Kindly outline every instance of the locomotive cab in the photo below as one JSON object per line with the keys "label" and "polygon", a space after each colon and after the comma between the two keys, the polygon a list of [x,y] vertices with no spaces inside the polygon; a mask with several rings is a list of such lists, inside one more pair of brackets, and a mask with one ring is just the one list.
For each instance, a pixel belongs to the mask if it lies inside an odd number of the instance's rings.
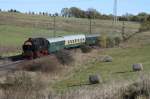
{"label": "locomotive cab", "polygon": [[23,51],[23,55],[25,58],[30,59],[37,58],[42,56],[50,54],[48,53],[48,49],[49,43],[46,39],[42,38],[30,38],[26,41],[25,41],[22,47]]}
{"label": "locomotive cab", "polygon": [[32,38],[30,38],[26,41],[25,42],[22,47],[23,51],[23,55],[25,58],[32,59],[33,57],[33,50],[32,41],[31,43]]}

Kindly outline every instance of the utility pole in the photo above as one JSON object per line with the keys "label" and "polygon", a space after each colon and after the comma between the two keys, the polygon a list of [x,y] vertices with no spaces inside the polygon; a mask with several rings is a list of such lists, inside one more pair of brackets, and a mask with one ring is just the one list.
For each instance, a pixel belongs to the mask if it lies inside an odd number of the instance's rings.
{"label": "utility pole", "polygon": [[92,19],[90,17],[89,21],[90,21],[89,29],[89,33],[92,34]]}
{"label": "utility pole", "polygon": [[123,20],[122,29],[122,36],[124,42],[126,40],[125,31],[125,22]]}
{"label": "utility pole", "polygon": [[57,16],[53,15],[54,18],[53,23],[53,37],[56,37],[56,17]]}

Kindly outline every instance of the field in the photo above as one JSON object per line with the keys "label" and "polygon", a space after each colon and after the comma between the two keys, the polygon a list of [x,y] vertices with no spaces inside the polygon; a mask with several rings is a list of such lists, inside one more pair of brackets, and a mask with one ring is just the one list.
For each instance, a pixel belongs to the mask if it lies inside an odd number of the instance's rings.
{"label": "field", "polygon": [[[102,83],[106,83],[105,84],[110,82],[113,80],[122,81],[126,80],[127,81],[133,80],[133,81],[138,79],[138,78],[144,74],[149,74],[150,69],[149,67],[150,63],[149,61],[150,55],[149,51],[150,49],[150,45],[149,47],[150,42],[148,38],[150,36],[150,32],[146,32],[138,34],[137,35],[128,41],[128,46],[124,46],[120,48],[113,48],[109,49],[101,50],[97,52],[93,52],[94,55],[95,53],[95,56],[91,56],[92,61],[89,62],[80,66],[79,67],[78,69],[73,72],[70,77],[55,84],[54,83],[54,88],[58,89],[59,90],[63,90],[70,87],[67,86],[70,86],[77,85],[77,87],[81,87],[83,85],[88,83],[88,76],[92,74],[97,74],[101,76],[102,82]],[[107,63],[98,61],[97,58],[98,57],[102,55],[109,55],[113,57],[113,62]],[[144,65],[144,69],[143,72],[132,72],[132,64],[134,64],[135,63],[141,63]],[[85,56],[81,56],[80,59],[82,58]],[[124,45],[126,45],[125,43]],[[133,45],[134,43],[134,47]],[[88,57],[87,55],[86,57]],[[80,85],[81,83],[81,86]]]}
{"label": "field", "polygon": [[[4,51],[4,53],[14,53],[16,49],[21,49],[21,45],[22,45],[24,41],[30,37],[49,37],[60,36],[70,34],[82,34],[80,33],[88,34],[90,30],[89,21],[88,19],[70,18],[68,18],[56,17],[56,23],[55,27],[56,31],[55,35],[53,31],[54,29],[54,17],[45,16],[33,15],[28,15],[24,14],[14,13],[1,12],[0,15],[0,43],[1,49],[0,47],[1,52]],[[115,35],[120,35],[120,33],[122,30],[122,22],[118,22],[114,27],[111,20],[92,20],[92,24],[91,29],[92,27],[92,33],[99,33]],[[125,32],[130,34],[135,32],[138,31],[139,25],[139,23],[131,22],[125,22]],[[6,51],[3,50],[6,49],[9,48],[9,50],[8,51],[4,50]],[[20,50],[17,51],[17,52],[18,53]],[[12,50],[10,49],[11,47],[12,49]]]}
{"label": "field", "polygon": [[[79,49],[71,51],[73,56],[74,56],[75,60],[72,64],[62,66],[60,70],[49,74],[45,73],[42,74],[38,72],[29,72],[30,74],[35,73],[38,77],[41,76],[43,77],[38,79],[46,82],[46,88],[56,94],[55,97],[51,96],[55,99],[97,99],[119,99],[117,98],[111,97],[112,95],[116,96],[115,90],[119,90],[117,88],[123,87],[127,88],[131,84],[135,83],[137,81],[145,79],[145,75],[149,79],[150,63],[149,59],[150,55],[149,51],[150,49],[150,31],[145,32],[137,33],[127,41],[122,43],[121,43],[119,47],[111,48],[106,48],[94,49],[89,53],[82,53]],[[0,43],[2,47],[8,48],[14,48],[14,52],[20,51],[20,47],[23,41],[30,37],[40,37],[38,36],[47,37],[53,37],[53,17],[41,16],[34,15],[34,16],[30,15],[26,15],[11,13],[0,13]],[[56,19],[56,31],[57,29],[56,35],[60,36],[61,35],[73,34],[78,33],[88,33],[89,31],[88,20],[86,19],[64,18],[58,17]],[[92,33],[105,33],[111,35],[120,35],[122,28],[122,22],[120,22],[114,27],[112,27],[112,22],[107,20],[93,20]],[[138,23],[126,22],[126,26],[125,31],[129,35],[138,31],[139,25]],[[98,74],[102,83],[94,85],[89,85],[88,78],[92,74]],[[135,63],[143,63],[143,71],[137,72],[133,72],[131,66]],[[113,62],[103,62],[99,61],[100,56],[101,57],[105,55],[109,55],[113,58]],[[100,98],[108,95],[112,98]],[[148,99],[144,97],[138,99]],[[150,88],[150,86],[146,86],[146,88]],[[8,49],[9,53],[12,50]],[[16,46],[19,49],[15,49]],[[117,94],[118,96],[121,94]],[[149,83],[149,80],[147,82]],[[6,51],[1,51],[4,52]]]}
{"label": "field", "polygon": [[[68,65],[64,65],[57,71],[48,73],[32,72],[25,72],[29,75],[34,78],[38,78],[38,82],[41,84],[44,84],[40,81],[44,81],[45,86],[48,91],[44,91],[46,95],[46,92],[54,99],[71,99],[69,98],[76,99],[110,99],[134,99],[132,98],[116,98],[123,94],[127,94],[131,93],[132,96],[132,92],[140,90],[144,87],[148,92],[150,95],[149,90],[150,86],[149,84],[150,78],[149,80],[150,62],[149,63],[150,54],[149,52],[150,48],[149,43],[150,45],[149,36],[150,38],[150,33],[149,31],[147,32],[142,32],[137,34],[132,37],[126,42],[121,44],[120,47],[104,49],[93,49],[92,52],[88,53],[81,53],[80,50],[72,50],[72,55],[74,56],[75,60],[72,64]],[[96,74],[100,76],[101,84],[89,85],[88,77],[92,74]],[[143,71],[135,72],[132,71],[132,64],[134,64],[135,63],[142,63],[143,65]],[[112,57],[113,58],[113,62],[103,62],[99,61],[99,58],[104,55],[108,55]],[[26,83],[30,84],[32,82],[26,82],[28,77],[23,76],[23,77],[20,74],[21,78],[14,78],[19,80],[18,81],[22,80]],[[16,97],[20,97],[26,95],[24,94],[18,94],[17,96],[17,91],[15,92],[16,96]],[[141,98],[135,98],[138,99],[148,99],[144,96],[138,96]],[[45,60],[48,62],[42,64],[43,66],[52,61]],[[141,84],[139,87],[136,82],[140,82]],[[49,64],[49,66],[53,66],[55,64]],[[30,99],[37,99],[35,98],[31,98],[30,96]],[[41,95],[38,92],[37,95]],[[38,85],[34,82],[37,86],[38,89]],[[129,90],[129,92],[127,91],[125,90]],[[16,86],[18,86],[17,83]],[[47,98],[42,98],[45,99]]]}

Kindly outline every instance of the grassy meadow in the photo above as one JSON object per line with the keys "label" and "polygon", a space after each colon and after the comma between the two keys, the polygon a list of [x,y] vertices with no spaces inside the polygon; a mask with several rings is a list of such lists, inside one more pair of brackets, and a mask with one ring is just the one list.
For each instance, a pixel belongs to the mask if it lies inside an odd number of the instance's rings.
{"label": "grassy meadow", "polygon": [[[1,12],[0,15],[0,36],[1,34],[0,44],[3,45],[7,46],[8,45],[12,45],[16,46],[17,45],[21,45],[23,41],[29,37],[51,37],[55,34],[53,34],[53,27],[54,21],[53,23],[54,17],[35,15],[28,15],[24,14],[14,13]],[[69,34],[85,33],[89,33],[89,21],[88,19],[72,18],[68,18],[56,17],[56,34],[54,35],[58,36]],[[122,22],[117,22],[119,23],[115,26],[112,25],[112,21],[110,20],[92,20],[92,33],[103,33],[107,34],[114,33],[120,33],[122,30]],[[138,23],[132,22],[126,22],[126,32],[135,33],[133,32],[138,31],[139,25]],[[3,44],[3,42],[4,41],[7,43]]]}
{"label": "grassy meadow", "polygon": [[[88,79],[89,75],[96,74],[100,75],[102,82],[101,84],[108,84],[112,82],[112,81],[116,81],[120,82],[125,81],[135,81],[140,78],[147,74],[149,74],[150,69],[149,64],[150,66],[150,60],[149,62],[150,54],[149,52],[150,48],[150,42],[148,37],[150,36],[150,32],[142,32],[144,33],[140,33],[130,39],[129,41],[122,45],[129,45],[118,48],[114,48],[102,50],[95,52],[92,53],[95,55],[91,55],[91,59],[90,61],[84,63],[84,61],[75,69],[71,73],[69,72],[68,76],[64,79],[52,85],[52,87],[58,91],[62,91],[70,89],[78,88],[88,86],[84,84],[88,84]],[[108,63],[102,62],[99,61],[98,58],[103,55],[109,55],[113,57],[113,62]],[[142,72],[133,72],[132,69],[132,64],[134,64],[135,63],[142,63],[144,67],[142,68],[144,68]],[[82,60],[85,57],[90,57],[90,56],[86,56],[82,55],[84,56],[78,56],[78,58]],[[97,87],[100,85],[96,85]]]}
{"label": "grassy meadow", "polygon": [[[148,32],[143,32],[135,34],[135,35],[125,42],[121,43],[119,47],[112,48],[108,48],[94,49],[89,53],[82,53],[77,50],[72,50],[72,54],[75,59],[73,63],[69,65],[65,65],[58,71],[54,73],[46,74],[39,74],[39,72],[33,72],[38,76],[43,76],[39,80],[45,81],[46,88],[54,93],[63,95],[58,98],[54,97],[52,98],[54,99],[95,99],[124,99],[122,98],[112,98],[112,95],[116,96],[115,88],[121,87],[125,87],[135,82],[139,79],[144,79],[144,75],[149,75],[150,67],[149,68],[150,63],[149,58],[150,60],[150,31],[146,31]],[[10,48],[14,48],[14,52],[21,49],[15,49],[15,47],[20,48],[23,42],[29,37],[53,37],[53,17],[33,15],[29,15],[13,13],[0,13],[0,48],[2,53],[6,52],[5,48],[9,48],[7,52],[11,52]],[[56,17],[56,35],[58,36],[70,34],[83,33],[89,33],[89,23],[88,19],[66,18]],[[92,20],[92,33],[103,33],[107,34],[112,35],[120,34],[122,30],[122,22],[118,22],[115,26],[112,26],[112,21],[108,20]],[[139,23],[129,22],[125,22],[125,32],[129,35],[138,31],[139,27]],[[100,75],[101,83],[96,85],[88,85],[88,77],[92,74],[96,74]],[[131,66],[135,63],[143,63],[143,71],[137,72],[133,72]],[[113,58],[113,62],[103,62],[99,61],[99,58],[104,55],[108,55]],[[109,95],[111,98],[101,98],[101,97]],[[137,98],[140,99],[148,99],[144,97],[145,98]],[[28,72],[32,74],[32,72]],[[94,98],[87,98],[92,97]]]}

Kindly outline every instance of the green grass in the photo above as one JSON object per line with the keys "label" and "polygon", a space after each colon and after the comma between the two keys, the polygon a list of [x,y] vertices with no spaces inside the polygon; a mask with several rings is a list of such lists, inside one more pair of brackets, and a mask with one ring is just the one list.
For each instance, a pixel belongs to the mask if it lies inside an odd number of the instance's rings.
{"label": "green grass", "polygon": [[[49,30],[34,28],[20,27],[16,26],[4,25],[0,25],[0,45],[4,46],[8,46],[12,45],[13,46],[21,46],[25,40],[26,40],[30,37],[53,37],[53,31]],[[65,35],[70,33],[71,34],[70,32],[61,31],[57,31],[56,34],[56,36]]]}
{"label": "green grass", "polygon": [[[15,13],[7,13],[1,12],[0,15],[0,24],[5,25],[9,25],[23,27],[35,28],[46,29],[52,30],[53,28],[53,22],[54,18],[52,17],[36,15],[30,15]],[[80,32],[89,33],[89,21],[88,19],[74,18],[70,18],[56,17],[56,30],[61,31],[76,32],[74,33]],[[112,24],[112,20],[99,20],[95,19],[97,20],[92,20],[92,32],[95,33],[113,33],[117,31],[117,32],[121,32],[122,30],[122,22],[118,22],[114,27]],[[132,32],[138,31],[139,27],[139,23],[133,22],[125,22],[126,31],[133,33]]]}
{"label": "green grass", "polygon": [[[53,35],[53,29],[54,21],[53,23],[54,17],[35,15],[31,15],[16,13],[0,12],[0,46],[11,47],[9,46],[14,46],[20,48],[23,42],[30,37],[52,37]],[[89,21],[88,19],[74,18],[70,18],[56,17],[56,36],[59,36],[69,34],[73,34],[84,33],[88,34],[89,32]],[[92,20],[92,33],[100,33],[112,35],[120,35],[121,30],[122,26],[122,22],[118,22],[114,27],[112,24],[112,20]],[[131,22],[125,22],[126,26],[126,32],[130,34],[135,33],[133,32],[138,31],[139,25],[139,23]]]}
{"label": "green grass", "polygon": [[[54,82],[55,83],[50,84],[50,87],[57,91],[64,91],[70,89],[78,88],[82,86],[82,84],[87,84],[88,82],[88,76],[92,74],[98,74],[100,75],[102,80],[102,84],[109,83],[110,83],[114,80],[120,81],[129,80],[135,80],[144,73],[145,74],[149,73],[150,69],[149,64],[150,66],[150,52],[149,54],[150,48],[150,41],[149,36],[150,38],[150,32],[143,32],[145,33],[140,33],[131,38],[128,42],[123,45],[125,45],[131,46],[128,48],[117,48],[107,49],[104,51],[100,51],[98,55],[96,56],[103,55],[109,55],[113,57],[113,62],[107,63],[97,61],[85,63],[84,65],[80,66],[67,74],[65,76],[62,80]],[[53,35],[53,17],[44,16],[30,15],[21,14],[13,13],[0,13],[0,47],[3,46],[9,47],[12,46],[22,47],[21,46],[25,40],[26,40],[30,37],[52,37]],[[56,20],[56,30],[57,30],[56,34],[57,36],[69,34],[80,33],[88,33],[89,31],[89,20],[87,19],[71,18],[67,18],[57,17]],[[122,22],[118,22],[113,28],[111,20],[92,20],[92,33],[102,33],[112,35],[117,32],[118,34],[121,33],[122,27]],[[125,24],[126,28],[125,29],[126,33],[130,34],[136,32],[134,31],[138,31],[139,25],[138,23],[130,22],[126,22]],[[131,72],[132,70],[131,66],[135,63],[141,63],[145,66],[143,72]],[[97,88],[97,85],[93,86]]]}
{"label": "green grass", "polygon": [[[49,37],[53,35],[53,27],[54,21],[53,23],[54,17],[35,15],[31,15],[16,13],[14,13],[0,12],[0,44],[3,45],[14,45],[14,46],[23,43],[21,42],[27,39],[25,38],[32,37],[40,36],[45,37]],[[70,18],[56,17],[56,35],[59,36],[66,34],[79,33],[89,33],[89,20],[87,19],[74,18]],[[120,33],[121,31],[122,26],[122,22],[118,22],[113,28],[112,23],[112,21],[110,20],[92,20],[92,33],[101,33],[110,34],[114,35],[115,32]],[[126,31],[129,31],[129,33],[134,33],[132,32],[138,31],[139,25],[138,23],[132,22],[126,22]],[[5,44],[3,43],[4,41],[5,43]]]}
{"label": "green grass", "polygon": [[[148,45],[148,43],[146,39],[144,41],[142,40],[145,36],[147,33],[147,36],[150,32],[145,32],[139,34],[134,37],[133,36],[134,40],[132,39],[129,41],[133,41],[128,43],[129,45],[132,43],[136,44],[136,47],[124,48],[118,48],[106,49],[105,51],[99,52],[100,53],[96,56],[103,55],[109,55],[113,57],[113,62],[108,63],[96,61],[88,63],[87,65],[83,65],[79,68],[76,70],[72,72],[68,78],[54,84],[54,85],[51,86],[58,91],[63,91],[69,89],[77,88],[81,87],[80,84],[84,84],[88,83],[88,76],[92,74],[98,74],[101,76],[102,82],[103,84],[112,82],[114,80],[122,81],[127,80],[125,81],[136,80],[140,77],[144,75],[142,74],[148,74],[150,70],[150,60],[149,62],[150,56],[150,52],[149,54],[150,48],[150,41]],[[144,67],[144,70],[141,72],[132,72],[132,64],[134,64],[135,63],[142,63]],[[140,44],[135,43],[137,40],[137,39],[142,42],[140,43],[146,44],[141,46]],[[76,86],[70,87],[68,86],[72,86],[73,85],[78,85],[80,86]]]}
{"label": "green grass", "polygon": [[[21,51],[21,46],[25,40],[26,40],[30,37],[53,37],[53,33],[54,17],[45,16],[35,15],[31,15],[16,13],[0,12],[0,54],[7,54],[8,52],[12,54]],[[79,34],[83,33],[88,34],[89,32],[89,21],[88,19],[74,18],[70,18],[56,17],[56,36],[59,36],[71,34]],[[112,20],[92,20],[92,33],[99,33],[113,35],[120,35],[121,30],[122,26],[122,22],[118,22],[114,27],[112,24]],[[135,33],[133,32],[138,31],[139,25],[139,23],[131,22],[126,22],[126,32],[130,34]],[[6,48],[8,49],[7,51],[2,48]],[[12,50],[13,48],[13,52]]]}

